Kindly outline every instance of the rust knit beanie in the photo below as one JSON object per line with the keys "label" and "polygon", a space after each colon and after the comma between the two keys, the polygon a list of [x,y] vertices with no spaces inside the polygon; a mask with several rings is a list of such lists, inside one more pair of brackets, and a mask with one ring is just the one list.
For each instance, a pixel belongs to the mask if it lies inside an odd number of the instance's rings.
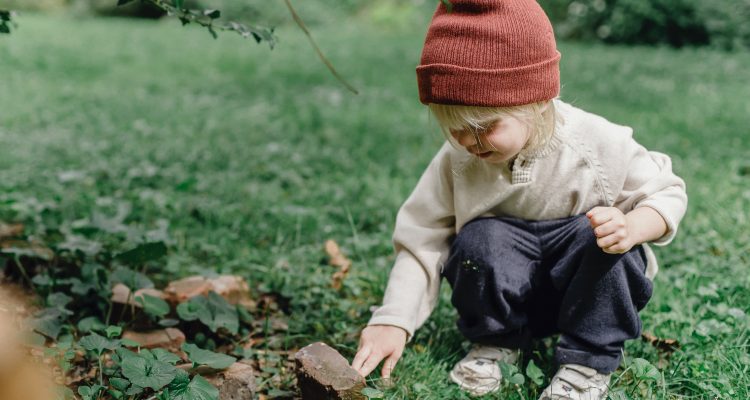
{"label": "rust knit beanie", "polygon": [[441,1],[435,13],[427,33],[420,64],[417,68],[420,101],[425,104],[432,103],[483,106],[511,106],[527,104],[554,98],[559,94],[559,64],[560,54],[557,50],[551,23],[536,0],[450,0],[452,7],[451,13]]}

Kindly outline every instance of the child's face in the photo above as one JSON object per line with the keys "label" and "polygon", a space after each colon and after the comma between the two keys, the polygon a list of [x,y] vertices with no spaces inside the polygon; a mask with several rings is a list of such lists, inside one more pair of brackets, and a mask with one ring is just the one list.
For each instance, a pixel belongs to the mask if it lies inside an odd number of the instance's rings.
{"label": "child's face", "polygon": [[513,117],[507,117],[493,123],[486,129],[482,131],[473,131],[469,130],[455,131],[451,130],[451,134],[455,140],[469,152],[482,159],[487,162],[494,163],[501,163],[510,160],[515,156],[524,148],[528,141],[530,136],[528,126],[518,119]]}

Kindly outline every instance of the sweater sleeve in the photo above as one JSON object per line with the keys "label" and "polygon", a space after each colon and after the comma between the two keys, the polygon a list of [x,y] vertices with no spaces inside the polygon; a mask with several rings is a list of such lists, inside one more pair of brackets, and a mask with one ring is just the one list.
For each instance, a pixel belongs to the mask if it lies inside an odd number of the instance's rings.
{"label": "sweater sleeve", "polygon": [[622,150],[628,161],[622,187],[614,205],[625,212],[641,207],[647,206],[658,212],[666,223],[668,229],[666,234],[652,243],[656,245],[665,246],[673,240],[677,232],[678,226],[686,211],[687,205],[687,195],[684,181],[673,173],[670,158],[664,154],[647,150],[631,138]]}
{"label": "sweater sleeve", "polygon": [[421,177],[416,187],[398,212],[393,237],[393,242],[397,256],[389,277],[382,305],[373,314],[367,325],[393,325],[407,330],[409,342],[417,329],[424,323],[436,305],[439,293],[441,265],[449,250],[451,236],[455,234],[455,216],[453,202],[453,186],[450,163],[449,147],[447,143],[433,159]]}

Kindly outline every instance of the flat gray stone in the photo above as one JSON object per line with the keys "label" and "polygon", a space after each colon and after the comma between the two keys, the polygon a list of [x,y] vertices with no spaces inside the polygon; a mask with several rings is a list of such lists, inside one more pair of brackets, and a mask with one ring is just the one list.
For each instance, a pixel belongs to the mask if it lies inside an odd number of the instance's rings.
{"label": "flat gray stone", "polygon": [[317,342],[300,349],[295,355],[295,361],[298,383],[303,400],[326,400],[330,399],[341,400],[358,400],[366,398],[361,392],[365,385],[365,380],[357,371],[351,368],[347,360],[331,347],[321,342]]}

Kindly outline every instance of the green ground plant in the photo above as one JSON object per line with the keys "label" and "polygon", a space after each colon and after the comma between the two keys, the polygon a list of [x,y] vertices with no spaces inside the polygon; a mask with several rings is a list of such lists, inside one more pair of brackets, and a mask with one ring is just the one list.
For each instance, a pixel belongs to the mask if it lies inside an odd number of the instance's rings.
{"label": "green ground plant", "polygon": [[[357,348],[358,333],[381,298],[392,258],[390,238],[396,211],[441,143],[441,134],[417,99],[414,71],[429,14],[403,24],[364,12],[351,21],[313,31],[333,63],[361,92],[352,96],[315,59],[315,54],[295,28],[280,29],[277,49],[246,45],[238,36],[216,41],[204,33],[156,21],[80,19],[74,27],[61,17],[21,16],[22,33],[0,36],[0,111],[0,220],[24,222],[27,242],[40,241],[55,251],[55,257],[32,262],[41,267],[28,275],[53,310],[45,316],[60,364],[69,366],[82,338],[91,364],[107,356],[119,361],[77,393],[91,398],[114,389],[124,393],[138,385],[148,395],[176,399],[181,390],[213,396],[201,380],[174,373],[170,362],[155,353],[126,353],[119,336],[102,295],[80,313],[76,291],[105,289],[113,278],[134,287],[162,283],[191,274],[237,273],[247,278],[258,298],[270,298],[288,326],[259,312],[248,323],[237,310],[239,330],[252,328],[268,341],[247,355],[259,362],[261,392],[270,397],[289,398],[294,382],[279,353],[322,339],[351,359]],[[654,297],[641,315],[645,332],[679,343],[667,352],[643,340],[627,343],[624,362],[613,378],[613,399],[750,399],[748,343],[750,219],[750,136],[747,104],[750,54],[706,50],[603,46],[561,42],[564,100],[635,128],[635,137],[647,147],[671,154],[676,172],[686,180],[690,199],[688,213],[675,243],[657,252],[661,262]],[[394,371],[394,386],[386,386],[373,374],[367,396],[394,399],[470,398],[447,379],[447,373],[468,347],[454,326],[455,316],[444,284],[440,305],[417,335]],[[212,328],[223,329],[228,339],[235,324],[223,322],[221,307],[199,311],[193,303],[165,314],[162,303],[143,297],[150,324],[199,324],[201,332],[187,341],[212,352],[222,343]],[[535,399],[554,372],[551,338],[526,353],[502,391],[484,398]],[[322,244],[334,238],[354,264],[340,290],[331,289],[332,268],[325,263]],[[19,250],[2,251],[9,274],[32,255]],[[138,368],[158,365],[164,379],[141,376]],[[56,260],[69,260],[50,273],[44,270]]]}

